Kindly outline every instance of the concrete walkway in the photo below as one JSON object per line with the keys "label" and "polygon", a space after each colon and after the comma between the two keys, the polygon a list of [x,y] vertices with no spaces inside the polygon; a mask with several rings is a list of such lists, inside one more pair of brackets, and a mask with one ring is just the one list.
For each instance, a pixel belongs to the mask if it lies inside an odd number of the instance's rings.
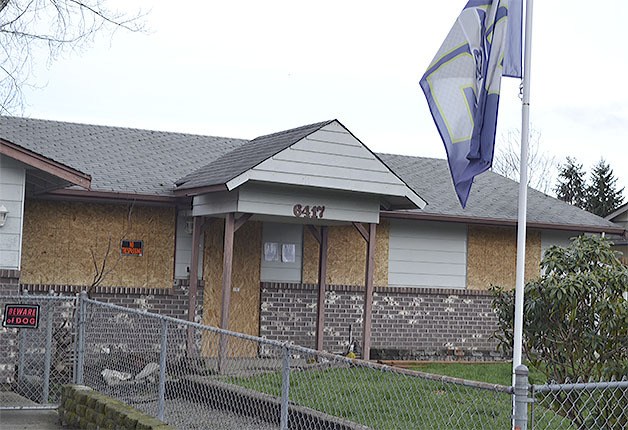
{"label": "concrete walkway", "polygon": [[68,429],[60,425],[58,415],[56,410],[0,410],[0,430],[49,430]]}
{"label": "concrete walkway", "polygon": [[[57,411],[53,409],[14,409],[12,410],[0,410],[0,430],[24,430],[28,429],[47,430],[54,430],[66,428],[60,425]],[[36,403],[17,394],[12,392],[0,392],[0,406],[11,407],[22,407],[24,408],[36,406]]]}

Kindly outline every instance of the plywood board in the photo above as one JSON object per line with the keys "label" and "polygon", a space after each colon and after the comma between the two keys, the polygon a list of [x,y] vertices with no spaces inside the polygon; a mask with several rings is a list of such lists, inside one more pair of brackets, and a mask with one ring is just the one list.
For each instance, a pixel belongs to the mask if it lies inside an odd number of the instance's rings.
{"label": "plywood board", "polygon": [[[235,234],[234,243],[232,285],[229,324],[229,330],[255,335],[259,335],[260,287],[260,276],[262,233],[262,223],[249,221],[242,226]],[[205,237],[204,277],[205,285],[204,290],[203,323],[219,327],[221,311],[222,285],[224,219],[214,219],[209,224]],[[256,346],[249,342],[238,342],[230,340],[229,355],[243,356],[256,354]]]}
{"label": "plywood board", "polygon": [[[497,285],[511,289],[515,287],[516,275],[516,228],[496,227],[468,226],[468,255],[467,288],[475,290],[486,290],[492,285]],[[529,230],[527,234],[525,277],[526,281],[538,277],[540,273],[541,243],[541,235],[539,231]]]}
{"label": "plywood board", "polygon": [[[366,242],[352,224],[344,226],[329,226],[329,234],[327,280],[327,285],[364,285],[366,265]],[[374,285],[379,286],[387,286],[388,277],[389,225],[387,221],[383,221],[377,226],[376,241]],[[318,243],[307,230],[304,235],[303,283],[318,283]]]}
{"label": "plywood board", "polygon": [[[100,286],[167,288],[172,287],[173,271],[175,220],[175,209],[164,207],[37,200],[28,200],[25,205],[23,257],[21,282],[25,283],[42,284],[62,284],[88,286],[92,284],[94,277],[94,260],[100,266],[106,258],[106,274]],[[142,240],[144,244],[144,255],[140,257],[120,256],[120,239]]]}

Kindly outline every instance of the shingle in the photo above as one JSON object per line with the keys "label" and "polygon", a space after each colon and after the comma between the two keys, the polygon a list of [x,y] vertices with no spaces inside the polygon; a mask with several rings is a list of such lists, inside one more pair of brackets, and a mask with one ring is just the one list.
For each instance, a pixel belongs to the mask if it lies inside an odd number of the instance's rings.
{"label": "shingle", "polygon": [[[92,125],[0,116],[0,137],[22,147],[92,176],[92,190],[171,196],[176,181],[186,188],[224,183],[286,148],[331,122],[327,121],[259,137],[251,141],[230,138]],[[493,172],[487,172],[476,177],[466,209],[461,208],[455,194],[446,160],[389,154],[377,154],[403,181],[429,204],[420,213],[513,221],[517,221],[518,184]],[[604,227],[618,227],[611,222],[537,191],[529,189],[527,220],[532,223]]]}
{"label": "shingle", "polygon": [[177,179],[190,173],[243,144],[247,140],[126,128],[102,126],[3,116],[0,120],[0,137],[29,150],[92,176],[92,190],[157,195],[170,195]]}
{"label": "shingle", "polygon": [[[416,212],[432,214],[514,221],[518,219],[518,183],[493,172],[489,171],[476,177],[465,210],[459,205],[446,160],[389,154],[377,154],[381,159],[394,171],[420,196],[429,203],[425,208]],[[527,221],[531,223],[572,225],[577,226],[618,227],[602,218],[533,189],[528,188]]]}

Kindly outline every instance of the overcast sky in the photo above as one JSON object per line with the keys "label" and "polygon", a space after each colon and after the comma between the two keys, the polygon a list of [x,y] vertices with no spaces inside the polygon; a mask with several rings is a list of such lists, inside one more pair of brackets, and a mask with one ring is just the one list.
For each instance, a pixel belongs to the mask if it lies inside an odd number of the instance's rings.
{"label": "overcast sky", "polygon": [[[445,152],[418,82],[467,0],[417,1],[307,1],[243,0],[213,1],[111,0],[107,1],[131,13],[139,9],[147,10],[145,33],[116,32],[113,37],[99,37],[92,47],[81,53],[73,53],[49,65],[42,61],[34,79],[40,88],[26,88],[24,115],[38,118],[248,138],[336,117],[373,151],[445,158]],[[563,162],[566,156],[574,156],[588,170],[602,158],[607,159],[628,196],[628,30],[628,1],[610,0],[599,5],[581,0],[535,1],[531,77],[531,127],[540,133],[541,150]],[[505,78],[502,85],[497,144],[503,142],[505,134],[521,127],[521,105],[518,96],[519,80]]]}

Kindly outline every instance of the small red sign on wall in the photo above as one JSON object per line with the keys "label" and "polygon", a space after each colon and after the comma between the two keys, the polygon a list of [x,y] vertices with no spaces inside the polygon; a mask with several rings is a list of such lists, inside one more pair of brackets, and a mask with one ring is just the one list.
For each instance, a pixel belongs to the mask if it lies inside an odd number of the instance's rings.
{"label": "small red sign on wall", "polygon": [[10,304],[6,304],[3,321],[3,326],[11,328],[31,328],[36,329],[38,326],[40,305]]}
{"label": "small red sign on wall", "polygon": [[121,254],[131,256],[143,256],[143,241],[139,241],[121,240]]}

